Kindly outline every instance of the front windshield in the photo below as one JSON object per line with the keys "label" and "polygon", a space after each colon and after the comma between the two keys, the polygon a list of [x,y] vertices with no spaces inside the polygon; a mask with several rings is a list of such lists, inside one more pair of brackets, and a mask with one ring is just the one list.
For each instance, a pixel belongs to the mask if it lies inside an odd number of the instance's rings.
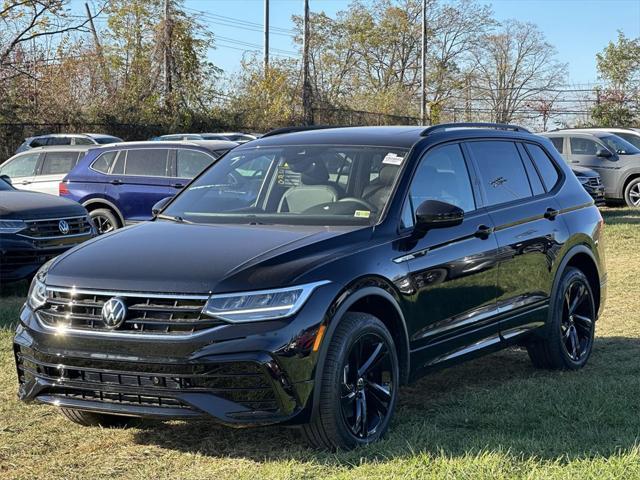
{"label": "front windshield", "polygon": [[640,154],[640,150],[630,143],[623,139],[615,135],[600,136],[600,140],[604,142],[608,148],[612,150],[616,153],[620,155],[631,155]]}
{"label": "front windshield", "polygon": [[226,223],[324,225],[366,225],[376,223],[389,199],[401,165],[407,153],[406,149],[391,147],[317,145],[313,146],[294,146],[245,148],[233,150],[213,165],[178,196],[162,213],[161,218],[200,223]]}

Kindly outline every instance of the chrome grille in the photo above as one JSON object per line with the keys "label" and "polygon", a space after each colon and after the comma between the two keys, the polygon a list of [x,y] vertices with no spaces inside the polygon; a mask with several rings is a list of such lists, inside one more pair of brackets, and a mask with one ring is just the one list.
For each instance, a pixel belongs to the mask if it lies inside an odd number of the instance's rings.
{"label": "chrome grille", "polygon": [[593,177],[588,180],[587,185],[594,187],[597,187],[602,185],[600,177]]}
{"label": "chrome grille", "polygon": [[[79,217],[74,217],[50,219],[38,220],[25,220],[27,228],[19,233],[22,236],[39,239],[65,237],[76,235],[89,234],[91,231],[91,224],[87,216],[81,216]],[[65,235],[60,231],[59,224],[62,219],[68,224],[69,230]]]}
{"label": "chrome grille", "polygon": [[[37,311],[38,317],[46,327],[103,332],[116,332],[138,334],[186,335],[214,327],[224,323],[201,313],[206,302],[206,297],[188,296],[159,296],[141,293],[84,291],[69,289],[58,289],[49,287],[47,304]],[[127,314],[122,325],[115,330],[107,328],[102,318],[102,308],[105,302],[114,297],[122,298],[127,307]]]}

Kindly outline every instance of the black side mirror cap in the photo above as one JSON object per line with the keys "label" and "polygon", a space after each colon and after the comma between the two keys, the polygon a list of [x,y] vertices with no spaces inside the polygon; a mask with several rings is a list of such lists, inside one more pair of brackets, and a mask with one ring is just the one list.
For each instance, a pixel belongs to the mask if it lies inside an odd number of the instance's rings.
{"label": "black side mirror cap", "polygon": [[173,198],[173,196],[169,196],[162,199],[152,206],[152,216],[155,218],[160,212]]}
{"label": "black side mirror cap", "polygon": [[0,174],[0,179],[4,180],[4,181],[10,185],[12,185],[12,183],[11,179],[8,175],[4,174],[2,174],[1,176]]}
{"label": "black side mirror cap", "polygon": [[613,155],[609,150],[605,149],[598,149],[596,153],[596,155],[597,157],[608,158],[612,157]]}
{"label": "black side mirror cap", "polygon": [[461,224],[464,218],[464,211],[460,208],[454,205],[444,202],[436,200],[427,200],[419,205],[415,213],[416,219],[414,230],[415,234],[419,236],[424,236],[428,230],[436,228],[443,228],[455,226]]}

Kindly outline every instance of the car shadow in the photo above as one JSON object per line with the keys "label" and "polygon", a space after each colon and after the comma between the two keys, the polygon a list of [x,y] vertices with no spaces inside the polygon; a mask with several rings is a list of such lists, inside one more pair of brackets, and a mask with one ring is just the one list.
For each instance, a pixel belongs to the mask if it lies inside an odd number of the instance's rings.
{"label": "car shadow", "polygon": [[601,211],[606,224],[614,225],[635,224],[640,224],[640,209],[628,208],[608,208]]}
{"label": "car shadow", "polygon": [[640,365],[636,358],[640,352],[640,340],[620,337],[598,337],[590,363],[583,370],[572,372],[539,371],[533,368],[524,349],[510,349],[432,374],[401,390],[397,409],[389,434],[378,443],[349,452],[334,453],[317,451],[307,447],[297,429],[282,427],[234,429],[221,426],[211,421],[179,422],[143,422],[133,435],[137,443],[214,457],[244,458],[260,462],[279,461],[311,461],[348,468],[364,463],[419,455],[461,457],[489,451],[514,456],[550,461],[612,456],[636,447],[640,424]]}

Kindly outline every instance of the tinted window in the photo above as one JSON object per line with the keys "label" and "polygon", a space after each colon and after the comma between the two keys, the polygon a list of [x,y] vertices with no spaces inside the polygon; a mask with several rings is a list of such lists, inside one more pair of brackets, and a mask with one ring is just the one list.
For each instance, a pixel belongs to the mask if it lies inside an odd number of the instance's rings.
{"label": "tinted window", "polygon": [[576,137],[570,137],[571,153],[575,155],[596,155],[597,151],[601,148],[599,144],[592,140],[586,138]]}
{"label": "tinted window", "polygon": [[0,174],[8,175],[10,178],[14,178],[34,175],[35,169],[39,154],[27,154],[16,158],[8,163],[0,167]]}
{"label": "tinted window", "polygon": [[496,205],[532,196],[532,192],[524,166],[515,144],[511,142],[501,141],[480,141],[478,142],[469,142],[468,145],[478,166],[482,186],[485,192],[488,205]]}
{"label": "tinted window", "polygon": [[111,172],[111,174],[115,174],[120,175],[124,174],[124,167],[126,155],[127,151],[121,151],[116,160]]}
{"label": "tinted window", "polygon": [[99,144],[107,144],[123,142],[121,141],[123,140],[117,137],[98,137],[93,139],[93,140]]}
{"label": "tinted window", "polygon": [[563,148],[564,138],[562,137],[550,137],[550,139],[554,146],[558,151],[558,152],[562,154],[563,152]]}
{"label": "tinted window", "polygon": [[462,152],[458,144],[440,146],[428,152],[422,160],[413,178],[409,194],[409,203],[412,218],[403,219],[406,226],[410,225],[415,217],[415,211],[420,204],[427,200],[437,200],[449,203],[457,206],[468,212],[475,209],[475,203],[471,184],[468,172]]}
{"label": "tinted window", "polygon": [[78,137],[74,139],[74,143],[77,145],[91,145],[95,143],[91,140],[91,139],[83,137]]}
{"label": "tinted window", "polygon": [[45,156],[40,174],[41,175],[66,174],[74,167],[78,158],[78,152],[47,152]]}
{"label": "tinted window", "polygon": [[37,137],[31,141],[30,146],[33,148],[35,148],[47,145],[48,141],[48,137]]}
{"label": "tinted window", "polygon": [[48,137],[46,145],[50,146],[65,145],[70,145],[72,139],[69,137]]}
{"label": "tinted window", "polygon": [[640,154],[640,150],[630,143],[616,135],[608,135],[600,137],[600,140],[611,150],[621,155],[635,155]]}
{"label": "tinted window", "polygon": [[543,186],[541,178],[532,161],[528,153],[524,149],[524,145],[520,144],[519,143],[518,148],[521,159],[522,159],[526,170],[529,182],[532,189],[533,195],[540,195],[545,193],[545,189]]}
{"label": "tinted window", "polygon": [[552,161],[540,147],[536,145],[528,144],[527,148],[542,178],[547,191],[551,190],[557,183],[559,175]]}
{"label": "tinted window", "polygon": [[128,175],[155,176],[168,176],[167,172],[168,150],[164,149],[138,149],[134,150],[128,150],[125,165],[125,173]]}
{"label": "tinted window", "polygon": [[116,156],[118,152],[114,151],[112,152],[107,152],[99,156],[99,158],[92,164],[92,168],[97,171],[104,173],[108,173],[112,163]]}
{"label": "tinted window", "polygon": [[177,171],[177,177],[182,178],[193,178],[196,176],[212,163],[213,159],[210,155],[204,153],[196,150],[178,149],[176,153]]}

